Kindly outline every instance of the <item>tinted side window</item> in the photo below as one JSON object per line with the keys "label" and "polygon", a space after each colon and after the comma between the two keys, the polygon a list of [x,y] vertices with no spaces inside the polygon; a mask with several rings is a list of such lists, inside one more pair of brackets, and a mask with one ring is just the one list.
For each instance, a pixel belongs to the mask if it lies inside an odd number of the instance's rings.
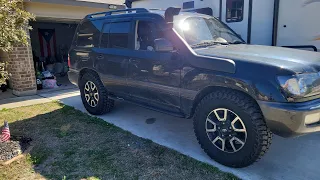
{"label": "tinted side window", "polygon": [[129,35],[131,22],[117,22],[119,23],[114,23],[110,24],[109,39],[109,44],[110,48],[128,48],[128,43],[129,45],[128,39],[129,41]]}
{"label": "tinted side window", "polygon": [[99,31],[90,21],[86,21],[81,24],[79,28],[77,40],[77,46],[88,47],[93,47],[98,46],[99,39],[99,35],[100,35]]}
{"label": "tinted side window", "polygon": [[226,3],[226,22],[239,22],[243,20],[244,1],[245,0],[227,0]]}
{"label": "tinted side window", "polygon": [[109,38],[109,36],[110,24],[104,24],[102,33],[101,38],[100,47],[104,48],[108,48]]}
{"label": "tinted side window", "polygon": [[140,20],[140,21],[135,22],[138,23],[136,32],[137,32],[135,40],[136,40],[136,44],[135,49],[138,50],[153,50],[154,48],[154,40],[160,38],[164,38],[163,33],[158,26],[158,25],[153,22],[149,21]]}

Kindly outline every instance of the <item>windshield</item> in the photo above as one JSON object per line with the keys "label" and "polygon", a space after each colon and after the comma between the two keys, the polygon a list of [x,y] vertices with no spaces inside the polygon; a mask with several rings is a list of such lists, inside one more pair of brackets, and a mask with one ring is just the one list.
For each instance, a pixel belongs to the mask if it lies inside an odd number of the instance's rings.
{"label": "windshield", "polygon": [[201,46],[207,46],[217,44],[240,44],[245,42],[241,39],[233,32],[223,24],[214,18],[208,17],[190,17],[183,20],[175,19],[174,26],[178,32],[187,42],[190,46],[195,48]]}

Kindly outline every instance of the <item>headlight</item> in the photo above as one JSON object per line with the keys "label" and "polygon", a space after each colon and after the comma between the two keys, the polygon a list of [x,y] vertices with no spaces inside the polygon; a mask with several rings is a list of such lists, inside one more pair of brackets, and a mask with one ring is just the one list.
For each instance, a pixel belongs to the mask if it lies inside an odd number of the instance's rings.
{"label": "headlight", "polygon": [[297,97],[304,97],[314,95],[320,93],[320,77],[318,73],[311,73],[307,74],[302,74],[291,76],[279,76],[278,79],[279,82],[284,91],[290,96]]}

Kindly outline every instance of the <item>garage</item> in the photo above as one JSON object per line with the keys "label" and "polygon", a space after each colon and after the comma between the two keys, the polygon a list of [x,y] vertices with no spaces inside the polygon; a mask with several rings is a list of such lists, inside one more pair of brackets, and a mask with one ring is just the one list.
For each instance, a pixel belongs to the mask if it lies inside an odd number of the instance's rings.
{"label": "garage", "polygon": [[[23,2],[23,9],[35,15],[35,20],[28,23],[33,28],[28,33],[30,34],[29,45],[13,47],[12,51],[6,53],[0,51],[0,58],[8,63],[7,67],[8,71],[11,75],[8,84],[11,89],[11,94],[19,96],[33,95],[40,92],[60,90],[76,87],[70,83],[66,75],[68,68],[67,66],[68,52],[78,23],[88,14],[119,9],[124,9],[123,1],[115,0],[29,0]],[[45,89],[43,85],[47,85]]]}
{"label": "garage", "polygon": [[30,36],[33,56],[34,66],[36,74],[37,82],[37,90],[46,91],[67,89],[76,87],[70,83],[67,76],[68,66],[67,62],[68,58],[68,50],[71,45],[78,22],[79,21],[54,20],[38,19],[37,21],[29,22],[32,29],[30,32]]}
{"label": "garage", "polygon": [[116,9],[123,7],[110,4],[106,1],[63,1],[65,0],[51,1],[41,0],[39,1],[28,2],[24,4],[26,9],[36,15],[36,20],[29,23],[32,28],[30,32],[30,36],[33,62],[35,74],[38,93],[42,92],[75,88],[75,86],[69,82],[67,75],[68,67],[68,51],[71,45],[77,25],[84,16],[91,13]]}

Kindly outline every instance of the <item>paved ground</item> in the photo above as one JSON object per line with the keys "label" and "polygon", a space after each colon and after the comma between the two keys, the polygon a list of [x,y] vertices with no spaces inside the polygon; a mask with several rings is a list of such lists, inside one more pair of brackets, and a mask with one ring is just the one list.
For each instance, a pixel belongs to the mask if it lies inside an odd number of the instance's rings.
{"label": "paved ground", "polygon": [[[115,108],[111,113],[100,117],[108,122],[112,123],[141,137],[150,139],[157,143],[174,149],[182,153],[204,162],[214,165],[224,171],[232,173],[243,179],[286,179],[290,180],[295,179],[301,179],[316,180],[320,179],[319,171],[320,161],[320,156],[317,155],[320,149],[320,142],[319,144],[320,133],[310,135],[292,139],[285,139],[275,136],[270,151],[257,163],[247,168],[239,169],[228,168],[218,164],[209,158],[202,150],[198,144],[194,135],[192,127],[192,121],[174,117],[145,109],[126,103],[117,103]],[[85,111],[77,91],[69,91],[61,92],[45,93],[39,95],[53,99],[60,100],[64,103],[82,111]],[[155,120],[146,120],[150,118],[155,118]]]}
{"label": "paved ground", "polygon": [[7,89],[7,91],[3,92],[0,90],[0,100],[11,98],[18,97],[12,94],[12,90],[11,89]]}
{"label": "paved ground", "polygon": [[42,97],[37,95],[33,95],[31,96],[27,96],[19,97],[15,96],[13,97],[9,97],[5,99],[0,99],[0,110],[4,108],[12,108],[24,106],[28,106],[31,105],[44,103],[51,102],[52,100],[45,98]]}

